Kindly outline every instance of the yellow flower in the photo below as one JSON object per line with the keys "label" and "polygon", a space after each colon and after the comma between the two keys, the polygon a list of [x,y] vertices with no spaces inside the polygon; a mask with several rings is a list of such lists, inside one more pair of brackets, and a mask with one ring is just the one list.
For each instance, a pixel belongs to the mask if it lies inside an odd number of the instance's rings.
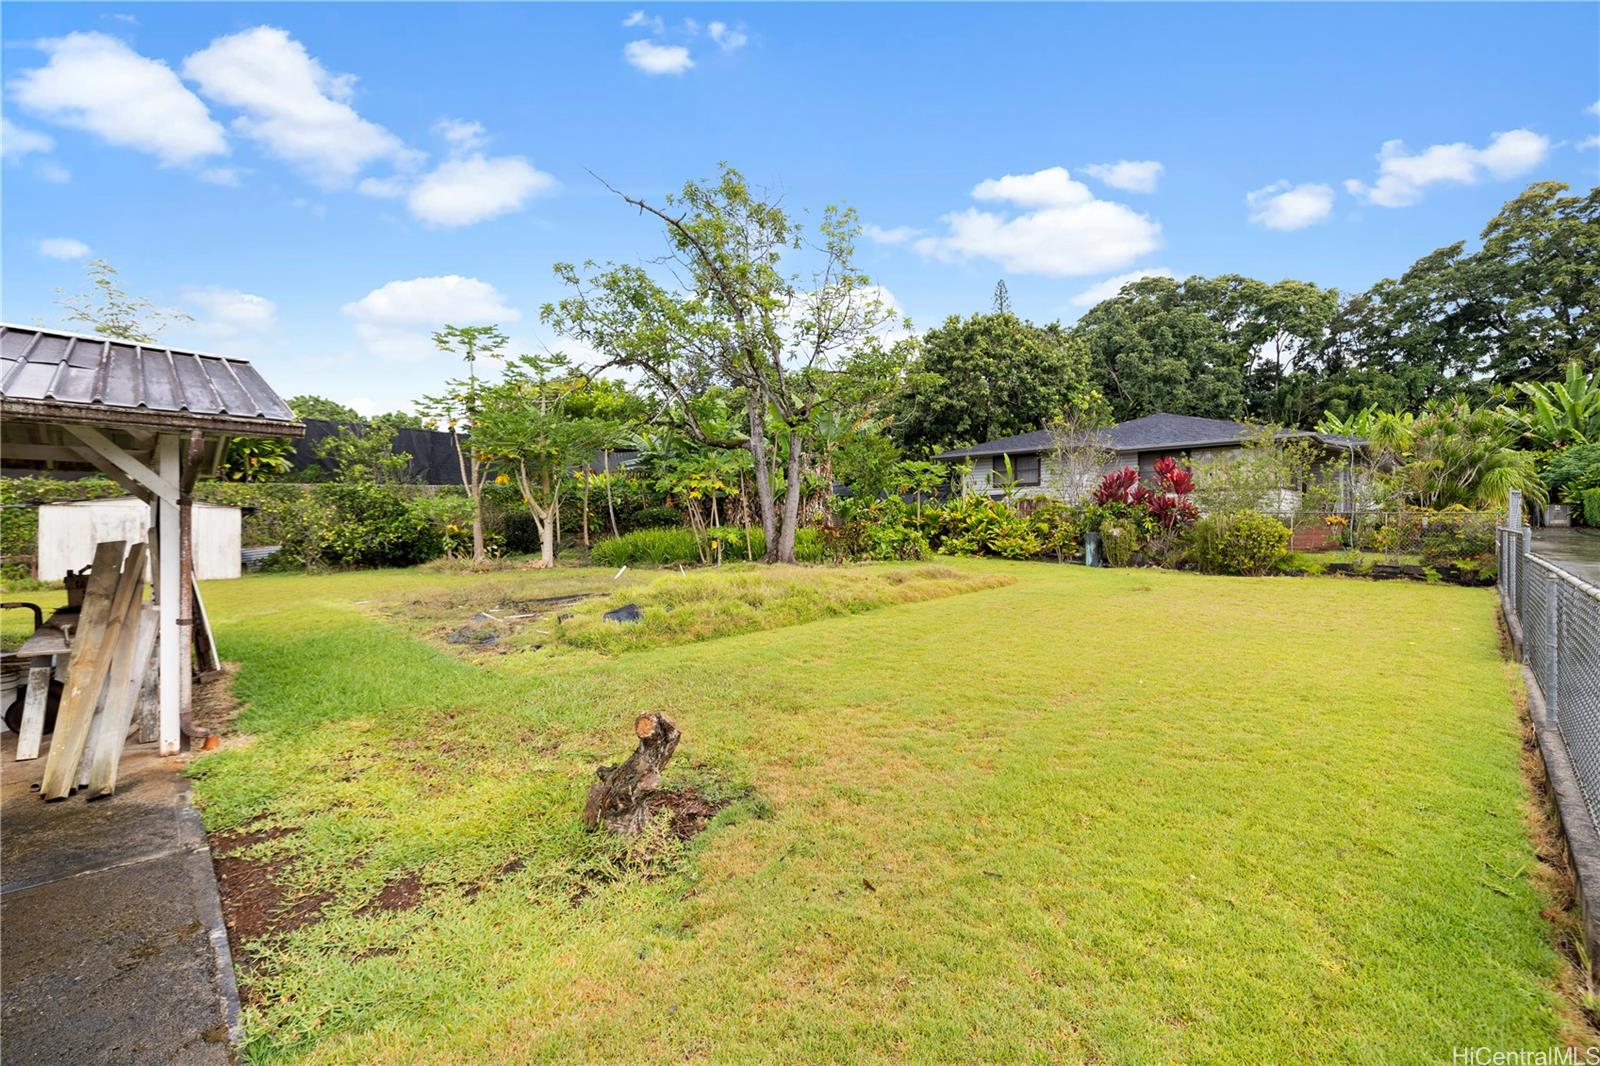
{"label": "yellow flower", "polygon": [[510,483],[510,477],[503,473],[495,477],[495,483],[499,485],[506,485]]}

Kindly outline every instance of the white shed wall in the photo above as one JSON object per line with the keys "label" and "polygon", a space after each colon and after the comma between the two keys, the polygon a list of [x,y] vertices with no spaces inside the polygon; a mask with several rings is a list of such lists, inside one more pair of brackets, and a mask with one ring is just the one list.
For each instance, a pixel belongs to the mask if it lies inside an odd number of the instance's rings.
{"label": "white shed wall", "polygon": [[[68,570],[80,570],[92,561],[95,544],[108,540],[141,541],[147,538],[150,521],[150,506],[136,499],[125,498],[42,505],[39,510],[38,543],[38,579],[46,581],[62,580]],[[239,578],[241,570],[241,511],[237,508],[195,502],[192,515],[193,572],[198,580]]]}

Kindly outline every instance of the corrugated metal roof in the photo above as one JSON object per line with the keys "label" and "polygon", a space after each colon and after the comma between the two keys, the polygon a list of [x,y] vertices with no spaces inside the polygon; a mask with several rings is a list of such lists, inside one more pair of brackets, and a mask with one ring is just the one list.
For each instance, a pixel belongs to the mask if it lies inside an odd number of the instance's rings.
{"label": "corrugated metal roof", "polygon": [[0,324],[0,400],[90,408],[103,407],[187,416],[192,420],[297,422],[292,411],[248,361],[100,337]]}

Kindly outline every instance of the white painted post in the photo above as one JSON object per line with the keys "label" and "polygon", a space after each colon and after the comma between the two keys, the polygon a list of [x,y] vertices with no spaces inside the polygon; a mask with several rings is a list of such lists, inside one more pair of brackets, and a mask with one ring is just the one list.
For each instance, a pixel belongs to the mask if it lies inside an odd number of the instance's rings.
{"label": "white painted post", "polygon": [[1523,508],[1521,491],[1517,489],[1509,489],[1508,494],[1506,521],[1506,527],[1513,529],[1520,529],[1522,525],[1522,512]]}
{"label": "white painted post", "polygon": [[[159,754],[177,755],[180,748],[180,723],[183,674],[187,669],[184,634],[180,632],[180,541],[178,501],[175,494],[170,498],[162,498],[157,503],[160,557],[158,570],[159,606]],[[170,434],[160,436],[157,445],[157,464],[160,477],[175,487],[180,481],[180,450],[182,438]]]}

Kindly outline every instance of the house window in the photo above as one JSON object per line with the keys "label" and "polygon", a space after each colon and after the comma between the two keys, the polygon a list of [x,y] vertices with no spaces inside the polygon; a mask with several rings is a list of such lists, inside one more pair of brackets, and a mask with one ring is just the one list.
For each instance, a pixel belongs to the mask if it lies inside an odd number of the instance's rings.
{"label": "house window", "polygon": [[1040,484],[1041,463],[1039,454],[1024,454],[1010,457],[1010,467],[1008,472],[1006,456],[996,456],[992,461],[991,485],[997,487],[1011,481],[1020,486],[1036,486]]}

